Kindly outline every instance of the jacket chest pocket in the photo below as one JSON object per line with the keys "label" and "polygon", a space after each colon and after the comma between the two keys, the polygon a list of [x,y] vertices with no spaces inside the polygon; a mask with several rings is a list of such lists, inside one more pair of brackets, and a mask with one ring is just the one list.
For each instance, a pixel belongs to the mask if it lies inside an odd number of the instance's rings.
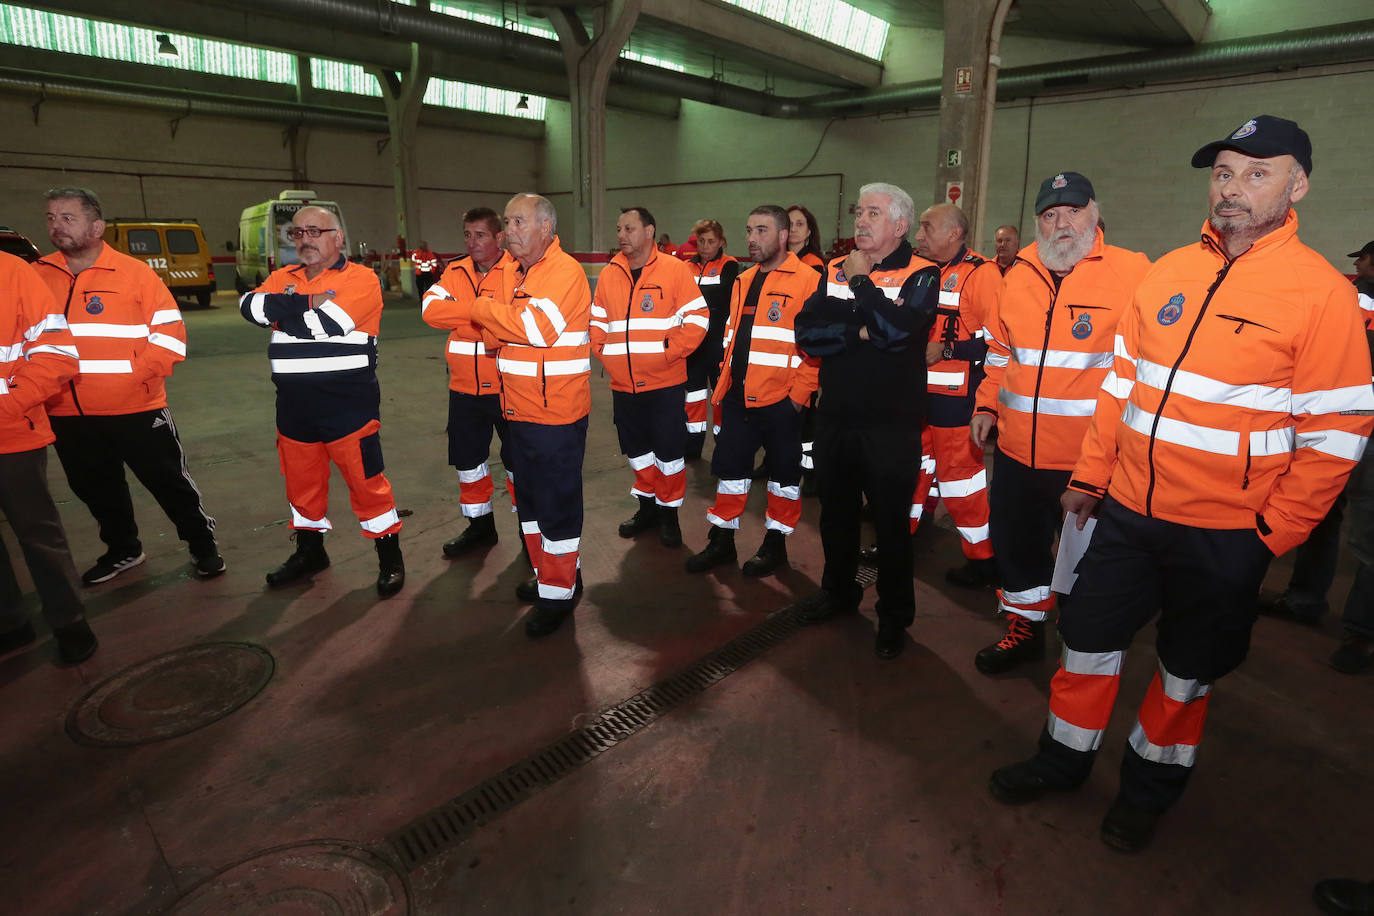
{"label": "jacket chest pocket", "polygon": [[110,290],[89,289],[80,291],[73,296],[68,311],[68,317],[80,321],[118,321],[125,316],[125,295],[119,290]]}

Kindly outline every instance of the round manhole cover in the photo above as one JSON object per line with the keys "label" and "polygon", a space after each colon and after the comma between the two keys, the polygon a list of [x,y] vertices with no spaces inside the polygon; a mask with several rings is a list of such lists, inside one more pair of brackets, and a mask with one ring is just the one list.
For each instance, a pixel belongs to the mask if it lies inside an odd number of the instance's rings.
{"label": "round manhole cover", "polygon": [[400,916],[411,912],[407,881],[386,859],[363,847],[339,841],[322,840],[263,851],[206,879],[173,904],[167,912],[179,916],[250,916],[254,914],[305,916],[324,914],[331,916]]}
{"label": "round manhole cover", "polygon": [[242,643],[211,643],[165,653],[124,669],[92,688],[77,702],[67,716],[66,731],[79,744],[98,746],[123,746],[149,743],[185,734],[223,718],[256,696],[272,677],[276,666],[272,657],[263,647]]}

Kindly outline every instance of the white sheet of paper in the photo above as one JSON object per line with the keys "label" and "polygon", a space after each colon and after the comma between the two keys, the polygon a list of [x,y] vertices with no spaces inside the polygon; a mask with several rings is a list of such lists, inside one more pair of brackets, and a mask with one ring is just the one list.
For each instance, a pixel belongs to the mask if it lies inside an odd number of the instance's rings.
{"label": "white sheet of paper", "polygon": [[1066,514],[1061,532],[1051,586],[1053,592],[1069,595],[1078,577],[1074,571],[1086,551],[1096,524],[1096,518],[1089,518],[1081,531],[1077,527],[1077,514],[1071,512]]}

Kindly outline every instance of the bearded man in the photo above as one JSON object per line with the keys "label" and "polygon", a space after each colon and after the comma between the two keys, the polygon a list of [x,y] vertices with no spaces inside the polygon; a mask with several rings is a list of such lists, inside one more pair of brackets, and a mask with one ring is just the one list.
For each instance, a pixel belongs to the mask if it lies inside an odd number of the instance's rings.
{"label": "bearded man", "polygon": [[975,655],[975,666],[985,674],[999,673],[1044,654],[1044,621],[1052,608],[1053,542],[1062,517],[1059,501],[1080,454],[1082,441],[1097,404],[1097,393],[1112,363],[1117,321],[1150,263],[1145,255],[1105,244],[1099,225],[1100,211],[1091,182],[1080,173],[1062,172],[1043,180],[1036,200],[1037,240],[1021,252],[1003,278],[1003,286],[984,333],[989,350],[969,432],[981,450],[994,424],[999,428],[990,489],[990,538],[1000,574],[999,610],[1007,619],[1007,634]]}

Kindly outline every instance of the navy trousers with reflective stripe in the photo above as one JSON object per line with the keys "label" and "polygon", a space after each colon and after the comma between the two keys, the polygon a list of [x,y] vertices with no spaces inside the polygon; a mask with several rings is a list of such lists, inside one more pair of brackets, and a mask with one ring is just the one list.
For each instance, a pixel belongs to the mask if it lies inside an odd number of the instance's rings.
{"label": "navy trousers with reflective stripe", "polygon": [[[1127,650],[1135,634],[1158,615],[1157,655],[1160,663],[1173,676],[1210,685],[1239,666],[1248,653],[1259,588],[1273,557],[1254,529],[1208,529],[1192,527],[1137,514],[1108,497],[1098,507],[1098,522],[1088,549],[1078,566],[1072,594],[1061,598],[1059,628],[1065,647],[1078,652],[1098,653]],[[1128,745],[1122,767],[1121,796],[1131,803],[1146,810],[1163,811],[1181,795],[1192,767],[1148,761]],[[1072,750],[1042,733],[1040,760],[1058,780],[1074,785],[1086,778],[1096,753]]]}
{"label": "navy trousers with reflective stripe", "polygon": [[[537,524],[539,534],[545,542],[579,542],[583,523],[582,471],[588,420],[584,417],[570,424],[548,425],[513,420],[508,425],[510,452],[518,486],[517,512],[528,542],[531,522]],[[538,570],[540,586],[554,585],[572,589],[579,563],[580,545],[548,559]],[[571,609],[574,599],[553,599],[540,596],[538,605],[558,609]],[[531,548],[531,557],[538,565],[542,550]]]}
{"label": "navy trousers with reflective stripe", "polygon": [[507,422],[501,408],[499,394],[475,395],[449,390],[448,427],[448,463],[461,471],[476,467],[488,460],[493,429],[501,440],[500,455],[503,466],[510,468],[507,427]]}

